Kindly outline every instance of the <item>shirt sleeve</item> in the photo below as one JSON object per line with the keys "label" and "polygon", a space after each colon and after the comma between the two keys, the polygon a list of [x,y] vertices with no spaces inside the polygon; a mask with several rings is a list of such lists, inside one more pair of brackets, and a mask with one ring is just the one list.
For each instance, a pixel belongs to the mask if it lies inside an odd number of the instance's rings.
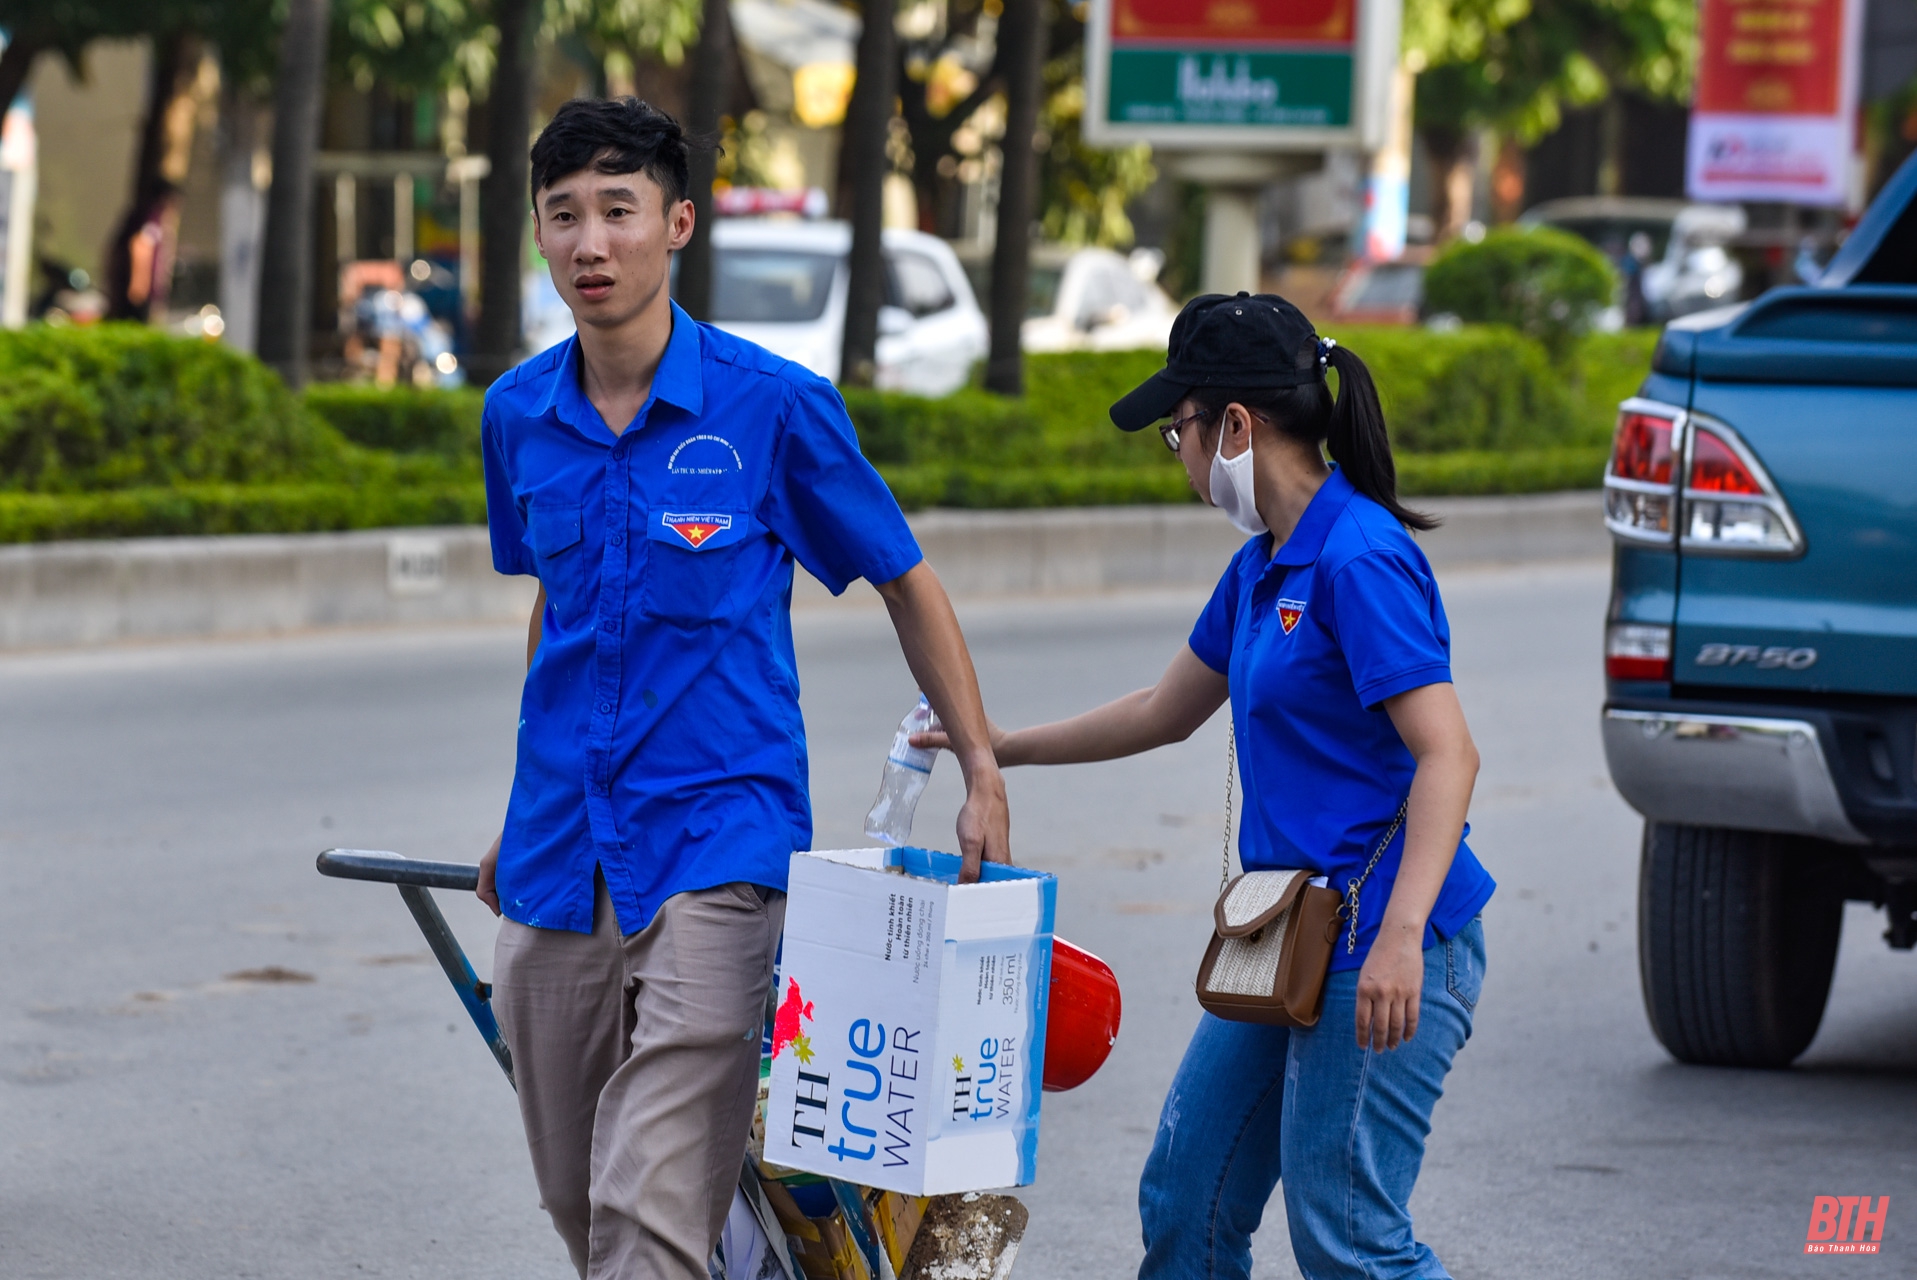
{"label": "shirt sleeve", "polygon": [[1196,622],[1188,640],[1188,645],[1196,656],[1209,667],[1220,674],[1229,674],[1229,664],[1235,627],[1241,552],[1233,557]]}
{"label": "shirt sleeve", "polygon": [[526,526],[510,481],[496,418],[490,400],[482,417],[482,450],[488,526],[494,567],[501,575],[536,575],[535,565],[526,540]]}
{"label": "shirt sleeve", "polygon": [[860,451],[856,434],[836,389],[820,379],[799,383],[775,453],[769,487],[758,517],[804,567],[836,596],[858,577],[877,584],[894,580],[918,564],[924,557],[893,495]]}
{"label": "shirt sleeve", "polygon": [[1401,692],[1451,680],[1448,626],[1434,581],[1402,557],[1389,551],[1373,551],[1354,558],[1336,574],[1333,585],[1334,616],[1339,640],[1360,702],[1370,710]]}

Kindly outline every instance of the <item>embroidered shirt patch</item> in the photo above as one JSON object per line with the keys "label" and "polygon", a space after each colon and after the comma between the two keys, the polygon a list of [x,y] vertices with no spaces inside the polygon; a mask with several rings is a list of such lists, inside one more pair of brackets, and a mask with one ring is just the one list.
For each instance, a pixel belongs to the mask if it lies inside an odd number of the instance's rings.
{"label": "embroidered shirt patch", "polygon": [[680,535],[689,545],[696,549],[718,532],[730,529],[733,517],[723,513],[697,514],[679,514],[667,512],[661,515],[661,524]]}

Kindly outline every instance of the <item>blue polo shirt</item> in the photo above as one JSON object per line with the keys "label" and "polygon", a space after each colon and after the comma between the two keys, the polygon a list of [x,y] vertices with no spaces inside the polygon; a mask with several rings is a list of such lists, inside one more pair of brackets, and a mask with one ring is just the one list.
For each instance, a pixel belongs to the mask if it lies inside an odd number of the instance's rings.
{"label": "blue polo shirt", "polygon": [[[1252,539],[1235,555],[1190,636],[1190,648],[1206,665],[1227,676],[1246,808],[1240,835],[1240,859],[1246,870],[1311,868],[1341,891],[1364,867],[1408,793],[1416,764],[1381,704],[1398,693],[1450,680],[1448,624],[1429,563],[1403,525],[1334,469],[1275,556],[1270,533]],[[1462,839],[1424,934],[1427,949],[1467,925],[1490,898],[1496,885]],[[1348,954],[1343,928],[1332,956],[1331,971],[1359,968],[1376,936],[1402,858],[1404,835],[1400,830],[1361,891],[1357,948]]]}
{"label": "blue polo shirt", "polygon": [[535,575],[547,591],[541,642],[525,679],[516,765],[496,874],[503,914],[529,926],[591,932],[595,866],[602,868],[623,933],[641,930],[675,893],[742,881],[783,890],[790,853],[811,846],[807,756],[789,614],[795,560],[837,594],[857,577],[885,583],[913,568],[923,557],[890,491],[863,457],[837,390],[815,375],[750,343],[694,321],[674,304],[672,334],[644,406],[618,437],[582,393],[576,337],[520,365],[488,389],[482,426],[491,550],[499,573]]}

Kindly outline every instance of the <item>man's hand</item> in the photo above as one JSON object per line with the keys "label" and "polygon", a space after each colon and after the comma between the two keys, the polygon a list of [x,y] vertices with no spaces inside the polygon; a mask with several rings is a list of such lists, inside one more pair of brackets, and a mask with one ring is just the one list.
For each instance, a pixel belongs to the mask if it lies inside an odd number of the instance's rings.
{"label": "man's hand", "polygon": [[502,914],[501,908],[495,885],[496,867],[504,834],[496,838],[480,862],[476,891],[476,896],[491,909],[496,918]]}
{"label": "man's hand", "polygon": [[958,757],[968,794],[956,828],[962,856],[961,884],[977,881],[982,861],[1009,862],[1009,811],[1004,784],[994,752],[993,734],[983,709],[976,673],[950,601],[930,566],[922,562],[899,577],[876,586],[887,606],[908,665],[944,729],[942,743]]}
{"label": "man's hand", "polygon": [[974,883],[980,878],[982,861],[1009,863],[1009,808],[1004,781],[995,761],[975,762],[973,769],[965,770],[967,797],[958,816],[957,832],[962,860],[960,883]]}
{"label": "man's hand", "polygon": [[1388,921],[1361,968],[1357,989],[1356,1036],[1359,1047],[1392,1051],[1415,1036],[1419,1018],[1424,965],[1421,930],[1391,930]]}

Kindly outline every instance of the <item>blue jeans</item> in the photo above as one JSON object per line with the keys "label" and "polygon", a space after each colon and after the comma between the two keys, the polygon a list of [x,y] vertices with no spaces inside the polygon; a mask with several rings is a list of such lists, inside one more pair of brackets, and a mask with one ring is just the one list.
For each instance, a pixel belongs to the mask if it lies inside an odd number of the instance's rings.
{"label": "blue jeans", "polygon": [[1146,1254],[1140,1280],[1236,1280],[1250,1273],[1250,1241],[1281,1174],[1294,1256],[1306,1280],[1448,1280],[1449,1274],[1431,1250],[1415,1238],[1407,1205],[1419,1171],[1432,1113],[1454,1056],[1469,1037],[1486,964],[1482,922],[1478,919],[1427,952],[1417,1035],[1394,1051],[1360,1049],[1355,1034],[1357,970],[1328,976],[1321,1020],[1310,1030],[1269,1027],[1203,1016],[1171,1087],[1141,1182],[1140,1205]]}

